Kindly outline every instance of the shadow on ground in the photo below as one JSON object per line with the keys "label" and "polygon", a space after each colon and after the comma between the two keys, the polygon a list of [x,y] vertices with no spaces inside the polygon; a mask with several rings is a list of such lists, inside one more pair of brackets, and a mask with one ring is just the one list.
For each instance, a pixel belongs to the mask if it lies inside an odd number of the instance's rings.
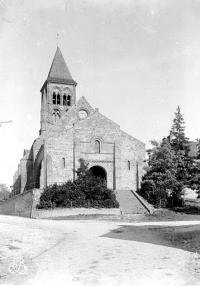
{"label": "shadow on ground", "polygon": [[121,227],[101,236],[106,238],[118,239],[129,240],[139,242],[152,244],[165,246],[177,248],[185,250],[192,252],[196,252],[200,254],[200,245],[199,241],[200,233],[200,225],[182,226],[170,226],[165,227],[157,226],[132,226],[126,225],[128,226],[121,226]]}
{"label": "shadow on ground", "polygon": [[193,215],[200,215],[200,207],[198,206],[199,207],[195,206],[186,205],[182,207],[177,207],[171,210],[176,212],[178,213],[181,213]]}

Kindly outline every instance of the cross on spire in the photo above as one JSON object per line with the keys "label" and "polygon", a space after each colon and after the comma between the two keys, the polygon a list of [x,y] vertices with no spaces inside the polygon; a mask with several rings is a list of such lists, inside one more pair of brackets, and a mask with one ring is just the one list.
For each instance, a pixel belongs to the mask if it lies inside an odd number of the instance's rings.
{"label": "cross on spire", "polygon": [[59,35],[58,33],[56,38],[57,42],[57,47],[59,47]]}

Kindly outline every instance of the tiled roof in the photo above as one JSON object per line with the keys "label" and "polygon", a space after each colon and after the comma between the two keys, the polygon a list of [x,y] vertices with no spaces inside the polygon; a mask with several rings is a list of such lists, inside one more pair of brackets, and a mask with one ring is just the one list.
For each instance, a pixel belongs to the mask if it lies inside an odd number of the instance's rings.
{"label": "tiled roof", "polygon": [[59,47],[58,46],[52,63],[47,79],[47,82],[55,82],[67,84],[71,84],[75,85],[77,84],[73,79],[67,66],[64,59]]}

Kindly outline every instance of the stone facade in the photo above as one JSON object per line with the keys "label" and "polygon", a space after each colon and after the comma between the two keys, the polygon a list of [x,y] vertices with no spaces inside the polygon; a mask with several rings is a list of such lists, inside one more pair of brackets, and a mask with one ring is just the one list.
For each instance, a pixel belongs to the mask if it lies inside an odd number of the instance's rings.
{"label": "stone facade", "polygon": [[140,182],[142,174],[143,161],[145,157],[145,144],[122,131],[119,125],[109,119],[100,113],[98,109],[93,109],[84,97],[83,97],[76,102],[76,87],[77,83],[73,80],[60,51],[58,47],[48,77],[41,90],[41,126],[39,136],[33,143],[30,150],[25,150],[17,171],[14,176],[14,195],[22,193],[26,190],[34,188],[42,188],[55,183],[61,184],[69,180],[73,180],[77,177],[75,171],[79,166],[79,159],[82,158],[89,163],[89,166],[95,175],[104,177],[107,182],[107,186],[115,190],[136,190]]}

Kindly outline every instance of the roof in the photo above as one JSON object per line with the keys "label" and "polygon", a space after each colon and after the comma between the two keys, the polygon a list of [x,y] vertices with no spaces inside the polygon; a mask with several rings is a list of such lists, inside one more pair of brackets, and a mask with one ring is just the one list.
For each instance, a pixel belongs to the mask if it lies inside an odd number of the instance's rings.
{"label": "roof", "polygon": [[24,149],[23,156],[24,156],[31,150]]}
{"label": "roof", "polygon": [[73,79],[67,66],[63,56],[61,52],[59,47],[58,46],[52,63],[47,79],[47,82],[54,82],[68,84],[77,85],[77,84]]}

